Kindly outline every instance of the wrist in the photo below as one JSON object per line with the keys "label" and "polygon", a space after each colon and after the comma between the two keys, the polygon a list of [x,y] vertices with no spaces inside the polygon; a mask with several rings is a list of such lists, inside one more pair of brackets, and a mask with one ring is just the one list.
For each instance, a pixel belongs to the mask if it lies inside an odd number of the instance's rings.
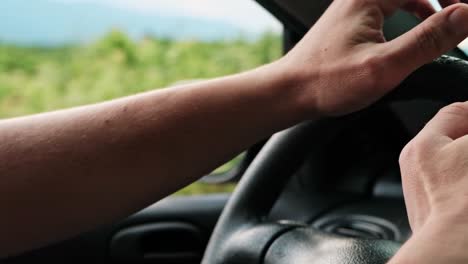
{"label": "wrist", "polygon": [[272,84],[268,85],[267,89],[276,97],[275,101],[286,102],[288,105],[293,115],[300,121],[312,120],[322,118],[323,114],[318,107],[316,97],[316,92],[318,88],[318,76],[312,68],[307,70],[307,73],[295,70],[297,67],[290,64],[288,60],[283,58],[273,63],[266,66],[265,65],[268,76],[273,80]]}
{"label": "wrist", "polygon": [[468,232],[466,226],[461,224],[460,221],[442,218],[432,218],[427,221],[411,238],[402,248],[395,257],[391,263],[395,264],[400,263],[468,263],[468,252],[466,249],[466,245],[468,245]]}
{"label": "wrist", "polygon": [[464,259],[464,263],[468,262],[468,251],[465,249],[468,244],[468,232],[466,226],[457,221],[445,220],[446,219],[441,219],[434,222],[429,222],[423,227],[422,231],[428,233],[427,237],[431,240],[435,250],[440,250],[440,255],[445,255],[449,261],[451,259],[456,260]]}

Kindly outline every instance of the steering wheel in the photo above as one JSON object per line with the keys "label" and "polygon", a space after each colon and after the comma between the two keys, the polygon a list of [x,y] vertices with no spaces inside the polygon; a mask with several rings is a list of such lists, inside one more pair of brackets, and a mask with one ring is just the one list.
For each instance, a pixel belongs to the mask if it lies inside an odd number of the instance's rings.
{"label": "steering wheel", "polygon": [[[331,127],[336,129],[337,125],[347,122],[345,117],[304,123],[276,134],[269,140],[248,168],[222,213],[208,245],[202,264],[261,263],[275,264],[290,263],[298,264],[307,263],[385,263],[394,255],[401,245],[392,241],[363,239],[342,237],[322,232],[304,224],[285,221],[279,222],[267,221],[269,213],[289,179],[304,161],[307,152],[332,133]],[[412,74],[393,92],[376,104],[417,99],[427,99],[449,103],[468,100],[468,62],[454,57],[444,56],[424,66]]]}

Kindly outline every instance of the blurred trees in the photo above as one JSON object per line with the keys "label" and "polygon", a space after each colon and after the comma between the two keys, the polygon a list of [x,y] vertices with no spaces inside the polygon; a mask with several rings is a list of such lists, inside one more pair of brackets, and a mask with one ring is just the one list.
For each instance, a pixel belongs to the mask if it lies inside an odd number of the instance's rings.
{"label": "blurred trees", "polygon": [[97,102],[152,89],[165,87],[181,80],[200,79],[210,78],[243,71],[273,61],[281,55],[281,42],[278,35],[267,33],[256,40],[237,39],[226,41],[205,42],[194,40],[178,41],[148,37],[135,42],[117,29],[88,45],[49,48],[27,47],[18,47],[0,44],[0,118],[29,114]]}

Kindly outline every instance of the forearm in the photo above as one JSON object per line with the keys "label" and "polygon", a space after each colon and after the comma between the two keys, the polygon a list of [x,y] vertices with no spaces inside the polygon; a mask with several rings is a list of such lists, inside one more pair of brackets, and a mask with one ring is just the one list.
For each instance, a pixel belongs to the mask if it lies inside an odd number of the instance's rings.
{"label": "forearm", "polygon": [[[221,79],[148,93],[96,105],[16,119],[0,121],[0,206],[6,214],[0,218],[0,247],[3,254],[10,254],[26,248],[32,248],[52,240],[60,239],[127,215],[152,203],[205,175],[252,144],[301,120],[302,114],[297,104],[297,95],[281,72],[273,72],[269,65],[253,71]],[[36,224],[30,225],[32,218]]]}

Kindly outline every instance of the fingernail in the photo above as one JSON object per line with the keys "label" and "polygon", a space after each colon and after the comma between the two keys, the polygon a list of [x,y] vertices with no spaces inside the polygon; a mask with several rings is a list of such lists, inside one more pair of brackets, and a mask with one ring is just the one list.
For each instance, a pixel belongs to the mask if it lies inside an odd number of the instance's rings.
{"label": "fingernail", "polygon": [[468,32],[468,5],[461,5],[452,12],[449,17],[449,20],[453,28],[458,32],[463,34],[467,34]]}

